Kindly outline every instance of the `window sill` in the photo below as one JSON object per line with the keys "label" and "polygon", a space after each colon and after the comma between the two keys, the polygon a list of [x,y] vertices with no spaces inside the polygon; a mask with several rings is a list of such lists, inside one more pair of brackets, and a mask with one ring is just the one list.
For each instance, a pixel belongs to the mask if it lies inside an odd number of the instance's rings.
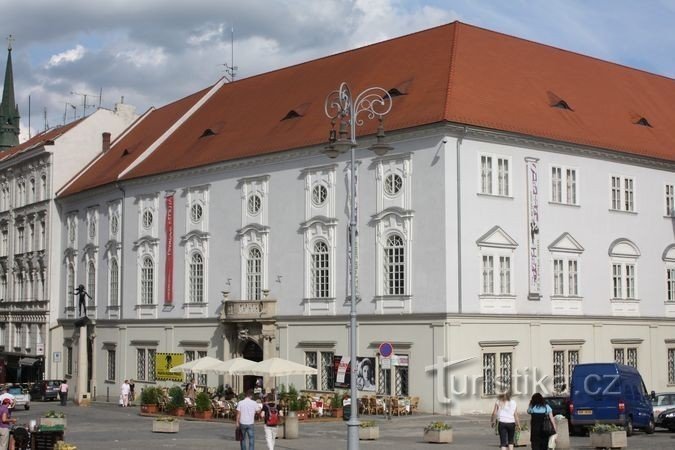
{"label": "window sill", "polygon": [[580,208],[580,205],[577,203],[567,203],[552,201],[547,202],[551,205],[559,206],[564,207]]}
{"label": "window sill", "polygon": [[514,200],[514,197],[509,195],[505,195],[493,194],[489,193],[477,192],[478,197],[496,198],[500,198],[505,199]]}
{"label": "window sill", "polygon": [[610,298],[610,302],[615,303],[640,303],[640,299],[638,298]]}
{"label": "window sill", "polygon": [[573,296],[555,295],[551,295],[551,300],[562,301],[582,301],[584,297],[580,296]]}
{"label": "window sill", "polygon": [[375,306],[377,314],[399,314],[406,313],[408,314],[412,312],[411,307],[412,299],[412,295],[382,295],[374,297]]}
{"label": "window sill", "polygon": [[607,210],[611,213],[615,213],[631,215],[637,215],[639,214],[635,211],[618,210],[610,208],[610,209]]}

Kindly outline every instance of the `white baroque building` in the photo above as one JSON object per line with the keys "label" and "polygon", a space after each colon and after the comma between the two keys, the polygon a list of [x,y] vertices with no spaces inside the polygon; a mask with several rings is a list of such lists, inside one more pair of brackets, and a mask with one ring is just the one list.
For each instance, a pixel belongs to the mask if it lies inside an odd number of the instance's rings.
{"label": "white baroque building", "polygon": [[[392,95],[392,111],[385,119],[388,141],[395,148],[383,157],[370,152],[377,122],[367,120],[358,130],[358,358],[371,358],[376,366],[374,393],[420,396],[420,410],[451,414],[491,410],[495,395],[507,385],[524,401],[535,391],[566,391],[570,371],[576,363],[617,360],[638,367],[651,391],[675,386],[675,242],[673,222],[675,87],[674,80],[455,22],[444,26],[227,84],[223,82],[146,114],[58,195],[65,225],[61,234],[60,319],[52,337],[53,349],[64,352],[63,375],[84,380],[77,394],[104,392],[131,377],[140,385],[157,383],[156,358],[159,353],[183,353],[188,360],[206,355],[227,359],[240,355],[257,360],[276,355],[319,368],[319,375],[280,380],[306,390],[332,390],[336,387],[335,361],[348,354],[349,312],[347,255],[350,165],[346,154],[331,161],[322,153],[331,124],[324,114],[324,98],[346,80],[355,92],[380,85]],[[94,297],[86,327],[76,326],[70,289],[81,282]],[[396,356],[386,361],[377,354],[381,342],[391,342]],[[233,380],[202,375],[198,383],[213,386]]]}
{"label": "white baroque building", "polygon": [[62,317],[61,302],[65,293],[60,287],[60,272],[63,256],[61,236],[64,225],[54,194],[99,153],[109,148],[111,140],[126,129],[135,118],[134,107],[120,103],[114,110],[100,109],[86,117],[62,126],[45,131],[20,144],[0,153],[0,358],[6,362],[8,381],[35,381],[40,380],[50,354],[49,329],[57,325],[57,319]]}

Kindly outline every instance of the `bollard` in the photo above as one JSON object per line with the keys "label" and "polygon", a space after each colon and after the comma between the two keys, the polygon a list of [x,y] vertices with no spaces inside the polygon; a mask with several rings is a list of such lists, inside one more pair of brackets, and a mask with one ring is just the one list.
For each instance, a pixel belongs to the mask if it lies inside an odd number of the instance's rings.
{"label": "bollard", "polygon": [[109,395],[109,387],[106,387],[106,402],[110,402]]}
{"label": "bollard", "polygon": [[294,439],[298,438],[299,431],[298,428],[298,418],[295,412],[290,412],[288,416],[285,417],[284,424],[284,439]]}
{"label": "bollard", "polygon": [[557,415],[559,416],[555,416],[557,433],[556,444],[556,449],[569,449],[570,447],[569,428],[568,419],[561,415]]}

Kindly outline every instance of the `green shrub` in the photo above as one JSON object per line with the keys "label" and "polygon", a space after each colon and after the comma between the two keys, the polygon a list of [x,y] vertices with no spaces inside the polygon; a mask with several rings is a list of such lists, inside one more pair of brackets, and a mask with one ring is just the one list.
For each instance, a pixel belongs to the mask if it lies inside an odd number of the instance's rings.
{"label": "green shrub", "polygon": [[174,386],[169,389],[169,404],[168,406],[170,410],[174,410],[178,408],[185,408],[185,400],[184,393],[183,389],[179,386]]}
{"label": "green shrub", "polygon": [[202,412],[211,410],[211,402],[209,397],[206,392],[199,392],[195,398],[195,407],[197,411]]}
{"label": "green shrub", "polygon": [[594,433],[608,433],[618,431],[624,431],[624,427],[613,424],[600,424],[596,423],[593,427],[590,428],[590,431]]}
{"label": "green shrub", "polygon": [[360,423],[360,427],[363,428],[377,427],[377,422],[373,420],[368,420],[364,421],[361,421]]}
{"label": "green shrub", "polygon": [[63,412],[59,412],[52,410],[50,410],[46,412],[44,416],[46,418],[65,418],[65,414]]}
{"label": "green shrub", "polygon": [[159,404],[161,398],[163,394],[160,388],[154,386],[150,386],[145,388],[141,391],[141,395],[140,397],[142,406],[143,405]]}
{"label": "green shrub", "polygon": [[444,422],[436,421],[431,423],[424,428],[425,432],[430,431],[437,431],[448,430],[452,429],[452,425],[449,424]]}

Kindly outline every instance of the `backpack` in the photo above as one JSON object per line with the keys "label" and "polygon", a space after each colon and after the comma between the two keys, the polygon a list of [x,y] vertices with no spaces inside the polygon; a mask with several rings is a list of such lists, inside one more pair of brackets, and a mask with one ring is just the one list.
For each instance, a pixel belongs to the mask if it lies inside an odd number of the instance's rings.
{"label": "backpack", "polygon": [[269,426],[277,426],[279,421],[279,414],[276,405],[272,406],[268,405],[265,423]]}

